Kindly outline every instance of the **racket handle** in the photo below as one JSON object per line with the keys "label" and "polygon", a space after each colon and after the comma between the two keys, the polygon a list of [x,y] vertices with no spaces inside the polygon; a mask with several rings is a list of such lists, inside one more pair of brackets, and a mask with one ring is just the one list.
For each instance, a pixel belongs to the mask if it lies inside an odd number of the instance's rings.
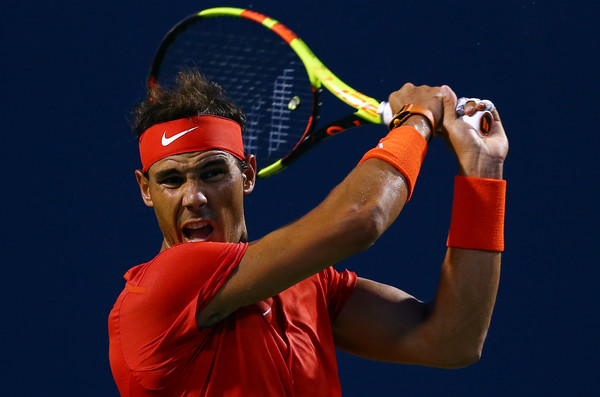
{"label": "racket handle", "polygon": [[[479,132],[480,136],[488,136],[491,132],[493,125],[493,118],[491,112],[488,110],[483,111],[477,111],[473,116],[461,115],[460,119],[466,122]],[[380,103],[377,113],[379,113],[383,124],[389,125],[394,115],[388,101],[384,101]],[[491,105],[487,106],[489,110],[493,109],[493,104],[488,101]]]}
{"label": "racket handle", "polygon": [[380,103],[380,104],[377,111],[380,115],[382,123],[386,125],[387,127],[392,120],[394,115],[392,111],[391,106],[388,101],[384,101]]}
{"label": "racket handle", "polygon": [[487,110],[483,111],[478,111],[471,116],[464,115],[459,118],[464,121],[470,125],[482,136],[488,136],[491,132],[493,125],[493,117],[491,112]]}

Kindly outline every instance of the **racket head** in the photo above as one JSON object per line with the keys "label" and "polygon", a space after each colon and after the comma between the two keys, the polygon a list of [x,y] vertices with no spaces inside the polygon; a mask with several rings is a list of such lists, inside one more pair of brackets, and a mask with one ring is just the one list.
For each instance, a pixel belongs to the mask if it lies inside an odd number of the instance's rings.
{"label": "racket head", "polygon": [[206,78],[219,84],[227,95],[246,115],[246,126],[243,134],[244,146],[247,154],[254,154],[262,168],[269,165],[272,173],[282,168],[281,162],[314,126],[318,113],[320,88],[312,83],[304,63],[288,43],[298,37],[276,21],[251,11],[231,8],[218,8],[206,10],[188,17],[171,29],[163,39],[156,53],[149,73],[148,84],[172,89],[176,84],[176,77],[179,71],[193,68],[199,70]]}

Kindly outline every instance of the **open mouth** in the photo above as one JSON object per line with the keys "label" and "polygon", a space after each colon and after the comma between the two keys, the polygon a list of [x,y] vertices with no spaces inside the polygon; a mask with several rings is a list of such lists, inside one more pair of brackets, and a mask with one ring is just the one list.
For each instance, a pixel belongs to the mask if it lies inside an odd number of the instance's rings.
{"label": "open mouth", "polygon": [[195,222],[187,225],[183,229],[183,233],[186,241],[204,241],[208,240],[214,229],[211,225],[206,222]]}

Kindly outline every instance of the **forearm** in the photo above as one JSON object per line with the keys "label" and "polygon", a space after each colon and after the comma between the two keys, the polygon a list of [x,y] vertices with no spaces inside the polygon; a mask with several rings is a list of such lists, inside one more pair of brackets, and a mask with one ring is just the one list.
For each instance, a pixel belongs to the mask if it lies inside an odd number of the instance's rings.
{"label": "forearm", "polygon": [[449,247],[444,261],[437,293],[433,303],[429,319],[426,326],[430,335],[435,336],[435,346],[438,350],[437,365],[447,367],[458,367],[470,364],[479,359],[489,326],[499,284],[501,252],[483,251]]}
{"label": "forearm", "polygon": [[[303,278],[308,274],[314,274],[315,270],[310,263],[320,266],[328,266],[371,246],[394,221],[404,206],[414,186],[426,148],[426,138],[430,132],[428,123],[416,116],[408,125],[411,129],[394,131],[379,144],[376,150],[380,149],[382,145],[389,149],[383,151],[383,158],[369,155],[374,151],[368,152],[361,162],[327,197],[322,203],[301,219],[265,237],[260,243],[272,243],[274,247],[290,238],[300,243],[286,246],[287,257],[296,259],[307,264],[300,267],[306,270],[297,276]],[[400,164],[393,164],[394,156],[402,157],[404,162]],[[396,134],[387,141],[391,134]],[[392,162],[387,161],[392,157]]]}
{"label": "forearm", "polygon": [[[466,173],[470,178],[456,177],[452,219],[448,241],[448,249],[444,262],[437,294],[433,304],[430,322],[433,329],[440,331],[442,353],[441,358],[451,363],[454,359],[457,365],[469,364],[479,358],[489,326],[499,282],[501,253],[504,248],[503,234],[505,190],[504,181],[494,181],[495,177],[502,177],[502,166],[488,161],[479,161],[477,166],[471,166]],[[472,177],[485,177],[480,179]]]}
{"label": "forearm", "polygon": [[476,361],[480,356],[489,325],[498,287],[500,271],[501,252],[504,248],[503,233],[505,183],[493,181],[502,177],[502,166],[509,146],[497,112],[493,112],[494,126],[490,135],[484,138],[456,116],[456,97],[449,87],[442,87],[444,92],[444,126],[439,132],[457,155],[459,162],[459,175],[485,179],[457,178],[451,230],[437,292],[433,302],[425,303],[396,288],[360,278],[355,290],[335,322],[333,330],[339,347],[352,353],[373,359],[440,367],[461,367]]}
{"label": "forearm", "polygon": [[235,304],[248,304],[274,295],[302,280],[352,255],[369,248],[393,221],[402,209],[407,196],[407,189],[403,178],[397,170],[380,160],[371,160],[358,166],[315,208],[298,220],[271,233],[251,244],[239,268],[238,275],[243,277],[232,278],[225,289],[234,291],[243,288],[244,292],[237,297],[243,301]]}
{"label": "forearm", "polygon": [[197,318],[198,324],[212,323],[212,318],[220,318],[238,308],[270,297],[338,262],[371,246],[399,214],[408,196],[407,184],[402,174],[391,165],[379,159],[370,159],[360,164],[314,209],[300,219],[269,234],[257,241],[250,244],[236,271],[218,294]]}
{"label": "forearm", "polygon": [[[414,116],[407,121],[402,129],[395,129],[378,143],[377,147],[368,152],[357,167],[332,191],[322,203],[299,220],[273,232],[250,245],[236,271],[198,319],[199,324],[214,314],[220,317],[240,307],[272,296],[332,265],[371,246],[391,224],[399,214],[412,191],[427,148],[427,139],[431,133],[431,126],[422,116]],[[435,102],[440,98],[433,95],[438,90],[427,90]]]}

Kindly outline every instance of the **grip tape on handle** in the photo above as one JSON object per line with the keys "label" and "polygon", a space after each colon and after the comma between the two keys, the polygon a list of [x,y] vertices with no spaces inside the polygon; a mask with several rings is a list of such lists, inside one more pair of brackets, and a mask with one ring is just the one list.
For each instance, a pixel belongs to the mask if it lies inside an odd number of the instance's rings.
{"label": "grip tape on handle", "polygon": [[[488,110],[478,111],[473,115],[469,116],[462,114],[464,110],[464,102],[461,108],[457,108],[457,114],[461,114],[460,119],[468,123],[483,136],[488,136],[491,132],[493,125],[493,118],[490,110],[492,110],[494,105],[489,101],[485,100]],[[394,115],[388,102],[384,101],[379,105],[378,113],[380,113],[383,124],[388,125],[391,121]],[[464,98],[464,100],[469,100],[471,99]]]}

